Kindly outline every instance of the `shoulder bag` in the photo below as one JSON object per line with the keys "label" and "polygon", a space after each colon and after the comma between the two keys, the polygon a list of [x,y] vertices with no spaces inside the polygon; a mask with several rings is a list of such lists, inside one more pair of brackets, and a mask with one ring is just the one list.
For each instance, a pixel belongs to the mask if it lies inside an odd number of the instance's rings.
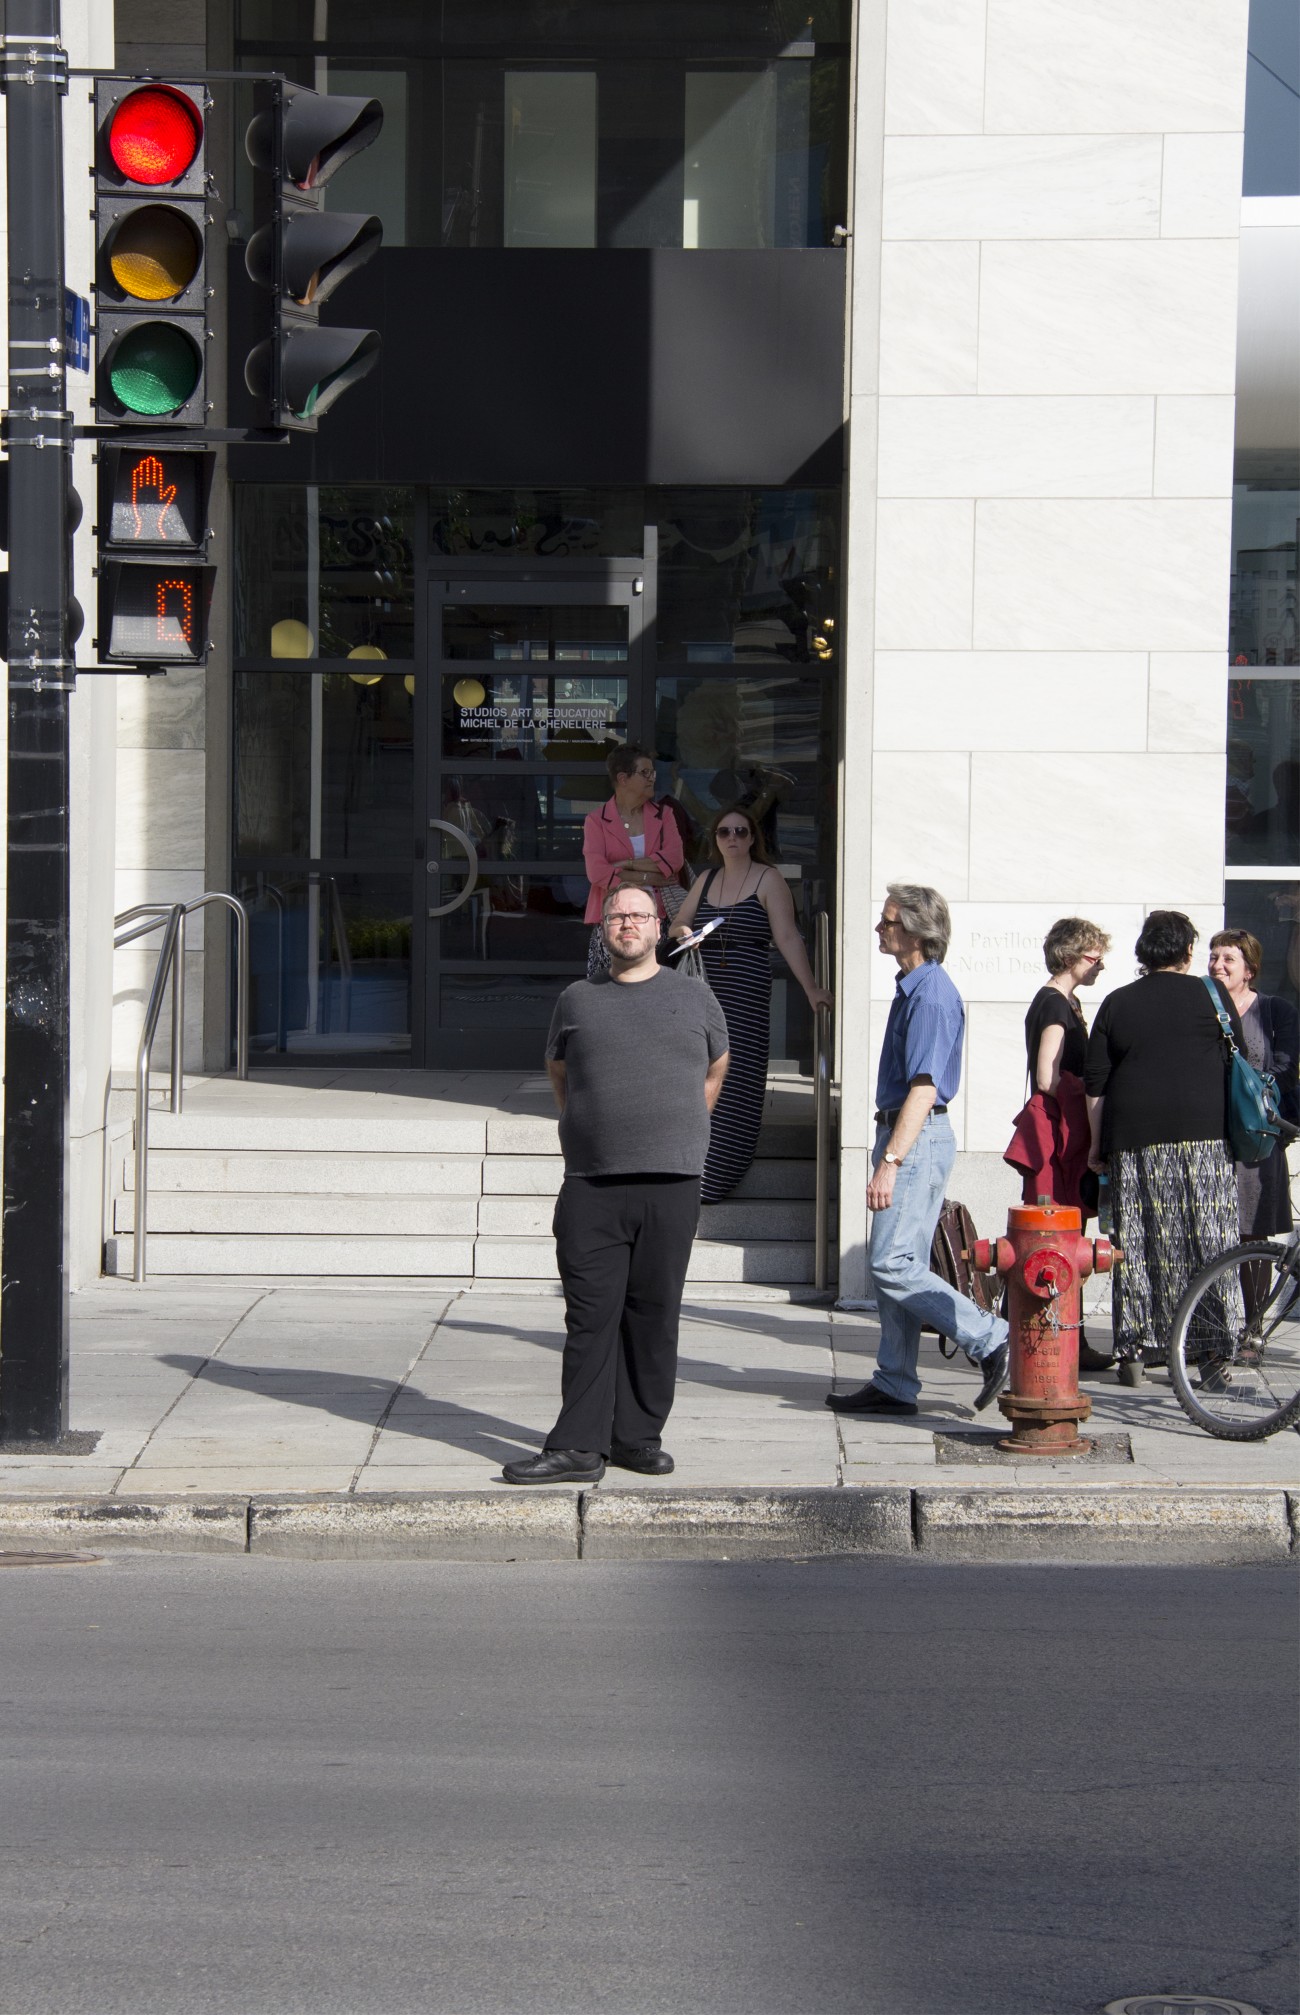
{"label": "shoulder bag", "polygon": [[1257,1071],[1236,1043],[1215,982],[1206,976],[1204,982],[1215,1010],[1226,1045],[1228,1065],[1227,1126],[1229,1147],[1234,1159],[1245,1166],[1256,1166],[1269,1159],[1282,1131],[1278,1087],[1272,1073]]}

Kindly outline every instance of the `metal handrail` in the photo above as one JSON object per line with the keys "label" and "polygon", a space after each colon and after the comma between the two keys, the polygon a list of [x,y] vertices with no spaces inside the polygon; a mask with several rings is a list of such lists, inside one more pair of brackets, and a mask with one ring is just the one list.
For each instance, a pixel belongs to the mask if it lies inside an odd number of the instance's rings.
{"label": "metal handrail", "polygon": [[147,1172],[150,1057],[169,969],[173,979],[173,1016],[176,1008],[176,950],[183,923],[184,905],[177,904],[172,907],[166,922],[163,944],[145,1012],[137,1054],[135,1092],[135,1220],[133,1238],[133,1279],[138,1285],[146,1279]]}
{"label": "metal handrail", "polygon": [[172,1111],[181,1112],[183,1097],[183,1070],[179,1067],[183,1042],[185,987],[185,918],[195,911],[215,903],[226,905],[234,916],[236,924],[236,1077],[246,1081],[249,1073],[249,925],[247,908],[240,900],[227,892],[207,891],[183,906],[184,911],[175,952],[177,976],[173,994],[173,1084],[180,1089],[180,1096],[174,1096]]}
{"label": "metal handrail", "polygon": [[[815,1149],[814,1289],[821,1294],[828,1286],[829,1202],[831,1151],[831,1009],[821,1004],[815,1014],[814,1095]],[[824,910],[817,911],[814,922],[814,979],[819,988],[830,992],[829,918]]]}
{"label": "metal handrail", "polygon": [[183,904],[138,904],[115,917],[114,949],[119,948],[160,928],[164,928],[178,910],[182,913],[180,929],[172,951],[173,975],[171,1066],[169,1104],[173,1112],[181,1111],[182,1081],[181,1037],[178,1032],[183,1026],[178,1014],[175,984],[176,944],[183,939]]}

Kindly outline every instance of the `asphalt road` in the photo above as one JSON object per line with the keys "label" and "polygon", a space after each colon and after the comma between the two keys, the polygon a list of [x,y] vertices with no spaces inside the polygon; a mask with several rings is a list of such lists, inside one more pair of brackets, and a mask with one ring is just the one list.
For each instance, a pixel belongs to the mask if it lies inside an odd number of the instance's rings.
{"label": "asphalt road", "polygon": [[1218,1991],[1273,2015],[1296,2015],[1298,1577],[1286,1569],[951,1568],[880,1562],[487,1567],[132,1558],[84,1566],[0,1568],[0,2010],[5,2015],[730,2015],[1091,2015],[1113,1997],[1142,1990]]}

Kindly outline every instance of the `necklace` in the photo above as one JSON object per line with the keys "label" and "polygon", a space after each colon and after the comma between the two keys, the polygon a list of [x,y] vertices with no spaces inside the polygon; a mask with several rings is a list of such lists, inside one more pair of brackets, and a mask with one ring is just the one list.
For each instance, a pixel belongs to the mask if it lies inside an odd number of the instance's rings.
{"label": "necklace", "polygon": [[[740,894],[731,905],[714,904],[713,907],[724,910],[726,918],[720,933],[720,969],[725,971],[727,964],[728,942],[731,923],[735,910],[744,898],[748,883],[750,870],[747,869],[742,881]],[[722,872],[722,893],[725,894],[726,868]]]}

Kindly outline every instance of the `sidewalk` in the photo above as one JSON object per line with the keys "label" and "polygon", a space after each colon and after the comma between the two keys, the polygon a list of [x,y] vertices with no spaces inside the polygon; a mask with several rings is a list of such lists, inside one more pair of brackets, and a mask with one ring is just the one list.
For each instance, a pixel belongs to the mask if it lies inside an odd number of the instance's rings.
{"label": "sidewalk", "polygon": [[[452,1493],[500,1503],[491,1515],[497,1530],[544,1516],[526,1504],[580,1493],[512,1489],[500,1482],[501,1463],[541,1444],[556,1412],[564,1319],[560,1299],[338,1282],[192,1281],[104,1282],[74,1297],[70,1429],[101,1437],[90,1454],[0,1455],[0,1516],[34,1500],[236,1499],[313,1495],[377,1507],[380,1497]],[[1001,1413],[973,1414],[976,1379],[962,1358],[946,1363],[928,1336],[922,1349],[922,1411],[915,1420],[866,1421],[832,1414],[822,1402],[832,1383],[851,1388],[870,1375],[878,1329],[869,1316],[776,1302],[686,1303],[677,1400],[665,1439],[678,1464],[670,1479],[645,1479],[612,1469],[586,1500],[632,1499],[662,1524],[670,1500],[753,1491],[786,1501],[810,1492],[841,1495],[865,1488],[896,1509],[891,1550],[925,1529],[930,1499],[967,1528],[1002,1512],[1018,1530],[1069,1517],[1081,1498],[1108,1507],[1246,1503],[1276,1538],[1300,1507],[1300,1435],[1291,1430],[1259,1444],[1229,1444],[1198,1432],[1182,1413],[1163,1372],[1131,1391],[1107,1374],[1085,1381],[1095,1409],[1085,1432],[1105,1438],[1105,1458],[1018,1462],[992,1453]]]}

